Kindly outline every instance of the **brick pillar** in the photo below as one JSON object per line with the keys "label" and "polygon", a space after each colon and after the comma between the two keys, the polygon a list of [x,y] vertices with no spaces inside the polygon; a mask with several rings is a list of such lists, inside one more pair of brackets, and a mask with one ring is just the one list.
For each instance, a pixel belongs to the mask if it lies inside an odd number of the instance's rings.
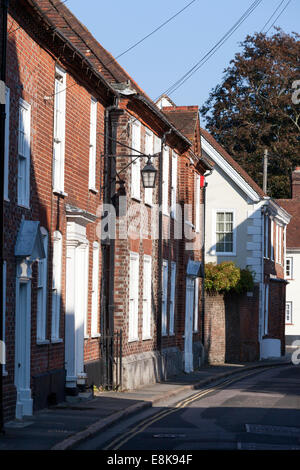
{"label": "brick pillar", "polygon": [[206,360],[210,363],[225,363],[225,351],[226,347],[225,334],[226,334],[225,327],[225,309],[224,296],[221,294],[205,294],[205,323],[204,327],[205,345],[205,350]]}

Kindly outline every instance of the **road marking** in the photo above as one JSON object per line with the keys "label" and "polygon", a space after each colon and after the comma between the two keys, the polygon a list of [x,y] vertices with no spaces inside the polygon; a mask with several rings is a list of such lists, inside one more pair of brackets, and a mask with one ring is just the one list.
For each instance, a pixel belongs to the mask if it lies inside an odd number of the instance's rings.
{"label": "road marking", "polygon": [[233,378],[222,381],[221,383],[214,387],[211,387],[195,394],[188,398],[177,403],[176,406],[171,409],[167,410],[163,410],[142,421],[129,431],[119,436],[106,446],[103,450],[117,450],[138,434],[139,434],[147,428],[157,421],[162,419],[169,415],[174,413],[184,408],[191,403],[207,395],[208,394],[219,390],[223,387],[235,382],[242,380],[247,377],[267,370],[270,368],[266,367],[258,370],[253,371],[247,374],[243,374],[238,377]]}

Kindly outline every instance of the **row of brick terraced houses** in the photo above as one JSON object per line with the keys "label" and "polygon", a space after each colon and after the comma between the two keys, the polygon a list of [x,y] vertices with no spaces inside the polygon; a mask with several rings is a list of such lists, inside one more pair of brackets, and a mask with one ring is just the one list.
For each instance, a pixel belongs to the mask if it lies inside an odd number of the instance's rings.
{"label": "row of brick terraced houses", "polygon": [[[6,363],[3,367],[3,398],[5,419],[30,415],[33,411],[64,399],[65,393],[76,394],[80,387],[105,385],[132,388],[170,376],[182,371],[189,372],[202,365],[205,355],[205,341],[203,275],[205,178],[213,169],[213,159],[202,154],[198,106],[177,107],[165,98],[155,104],[88,31],[60,1],[40,0],[10,0],[8,14],[6,89],[4,216],[5,226],[3,252],[4,303],[3,336],[6,347]],[[148,154],[158,174],[154,188],[143,188],[141,171],[148,161]]]}

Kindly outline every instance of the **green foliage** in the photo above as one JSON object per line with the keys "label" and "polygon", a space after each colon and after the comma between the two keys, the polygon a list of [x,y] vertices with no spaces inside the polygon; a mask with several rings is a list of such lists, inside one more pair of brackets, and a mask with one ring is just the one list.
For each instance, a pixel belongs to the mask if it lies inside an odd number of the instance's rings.
{"label": "green foliage", "polygon": [[205,291],[212,293],[223,293],[232,291],[237,293],[241,293],[252,290],[254,286],[254,281],[252,273],[249,269],[241,269],[235,265],[235,263],[231,261],[226,261],[219,264],[209,263],[205,264]]}
{"label": "green foliage", "polygon": [[290,198],[290,183],[289,178],[292,170],[300,164],[299,144],[300,140],[300,106],[291,99],[295,89],[293,84],[299,79],[300,36],[296,33],[288,34],[276,27],[276,32],[271,36],[259,33],[247,37],[241,44],[242,50],[233,59],[225,70],[222,82],[212,90],[208,99],[202,108],[201,113],[206,122],[206,128],[228,152],[249,174],[257,184],[262,185],[263,154],[265,149],[269,149],[268,180],[268,195],[277,198]]}

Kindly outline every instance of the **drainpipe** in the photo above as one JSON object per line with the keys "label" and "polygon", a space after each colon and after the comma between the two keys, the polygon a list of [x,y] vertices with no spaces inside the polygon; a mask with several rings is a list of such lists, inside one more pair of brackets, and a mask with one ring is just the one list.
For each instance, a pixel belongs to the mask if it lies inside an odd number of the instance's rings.
{"label": "drainpipe", "polygon": [[[109,239],[108,243],[102,243],[102,272],[101,289],[102,293],[101,300],[101,310],[103,313],[103,320],[101,324],[101,334],[103,339],[107,335],[111,337],[114,331],[114,279],[115,243],[115,239]],[[115,98],[115,104],[106,108],[105,113],[105,150],[104,173],[104,185],[103,198],[104,204],[111,204],[111,198],[115,191],[116,186],[115,175],[115,160],[108,154],[113,154],[116,152],[110,150],[110,137],[109,133],[110,125],[110,111],[118,109],[118,98]],[[104,366],[107,366],[107,374],[105,382],[108,386],[113,386],[113,358],[109,357],[109,339],[103,348],[103,341],[101,342],[102,346],[101,354],[105,361]]]}
{"label": "drainpipe", "polygon": [[[3,253],[4,231],[4,172],[5,150],[5,93],[6,71],[6,60],[7,38],[7,26],[8,0],[2,0],[1,4],[2,16],[2,40],[0,82],[0,159],[0,198],[1,196],[0,205],[1,208],[0,213],[0,271],[0,341],[3,341],[4,334],[3,327],[4,314],[3,295]],[[3,368],[1,363],[0,366],[0,432],[4,434],[4,423],[3,400]]]}

